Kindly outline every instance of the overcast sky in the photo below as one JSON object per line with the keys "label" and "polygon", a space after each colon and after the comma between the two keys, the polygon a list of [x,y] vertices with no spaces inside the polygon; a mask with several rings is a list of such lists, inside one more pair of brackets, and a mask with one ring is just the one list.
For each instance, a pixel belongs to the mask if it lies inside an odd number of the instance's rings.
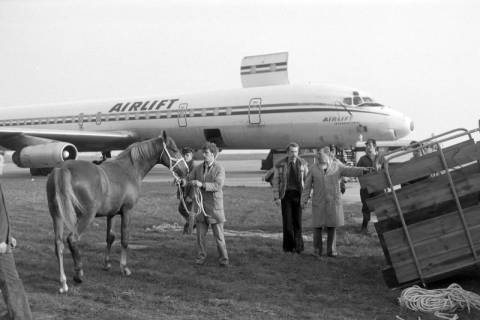
{"label": "overcast sky", "polygon": [[137,97],[147,95],[164,95],[241,87],[239,68],[242,56],[289,51],[289,75],[291,83],[325,83],[350,86],[366,91],[379,100],[411,117],[417,126],[412,138],[419,139],[457,127],[476,128],[480,117],[480,40],[480,1],[265,1],[167,1],[127,0],[83,1],[0,0],[0,107],[6,106],[104,98]]}

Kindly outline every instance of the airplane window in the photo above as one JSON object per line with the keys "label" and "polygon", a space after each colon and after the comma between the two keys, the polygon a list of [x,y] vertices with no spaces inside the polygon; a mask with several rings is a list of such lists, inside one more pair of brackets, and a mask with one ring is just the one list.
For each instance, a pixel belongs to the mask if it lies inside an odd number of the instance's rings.
{"label": "airplane window", "polygon": [[363,101],[364,102],[359,105],[362,106],[374,106],[383,107],[383,105],[379,103],[374,101],[372,98],[368,97],[362,97]]}
{"label": "airplane window", "polygon": [[353,104],[356,105],[358,105],[362,103],[362,101],[360,97],[358,96],[354,96],[353,100]]}
{"label": "airplane window", "polygon": [[31,125],[31,120],[26,120],[25,123],[27,125]]}
{"label": "airplane window", "polygon": [[344,104],[348,105],[352,105],[352,98],[350,97],[346,98],[344,98],[343,101]]}

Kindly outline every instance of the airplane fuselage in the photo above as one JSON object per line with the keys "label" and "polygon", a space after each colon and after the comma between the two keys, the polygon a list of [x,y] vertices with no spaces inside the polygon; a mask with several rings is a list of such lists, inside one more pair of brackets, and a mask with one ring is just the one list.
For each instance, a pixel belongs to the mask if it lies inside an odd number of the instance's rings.
{"label": "airplane fuselage", "polygon": [[[352,146],[360,137],[382,140],[395,140],[405,136],[413,130],[413,125],[407,117],[388,107],[380,105],[345,105],[342,101],[347,97],[351,97],[354,89],[313,85],[301,86],[282,85],[277,86],[236,89],[197,94],[170,96],[153,96],[148,98],[116,100],[97,102],[74,102],[61,104],[3,108],[0,114],[0,128],[30,128],[60,130],[76,130],[110,132],[130,132],[136,141],[158,136],[164,129],[181,146],[198,147],[207,140],[216,141],[222,148],[235,149],[276,149],[285,147],[288,142],[295,141],[305,148],[313,148],[332,143],[343,146]],[[108,150],[109,146],[76,140],[75,145],[79,151],[101,151]],[[123,148],[127,145],[118,144],[109,149]]]}

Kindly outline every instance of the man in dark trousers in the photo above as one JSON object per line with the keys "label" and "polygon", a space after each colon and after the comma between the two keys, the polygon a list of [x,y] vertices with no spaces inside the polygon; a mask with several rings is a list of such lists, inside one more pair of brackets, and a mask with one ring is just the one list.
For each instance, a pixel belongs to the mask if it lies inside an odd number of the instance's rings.
{"label": "man in dark trousers", "polygon": [[[379,170],[381,166],[381,158],[377,151],[376,140],[371,138],[366,141],[366,148],[365,150],[366,154],[360,158],[357,164],[357,167],[362,167],[371,168],[371,170]],[[366,200],[381,193],[377,192],[369,194],[367,188],[360,188],[360,196],[362,204],[362,211],[363,219],[361,228],[360,233],[368,234],[368,224],[371,218],[371,211],[368,207]]]}
{"label": "man in dark trousers", "polygon": [[[178,187],[182,189],[177,191],[177,198],[180,200],[178,208],[178,211],[186,221],[183,232],[185,234],[189,234],[193,227],[189,225],[194,222],[190,220],[188,211],[191,211],[193,199],[189,195],[191,186],[186,185]],[[194,168],[193,149],[188,147],[184,147],[181,151],[183,157],[189,169],[189,172],[192,172]],[[183,202],[181,197],[183,194]]]}
{"label": "man in dark trousers", "polygon": [[0,319],[28,320],[32,319],[29,303],[21,280],[17,272],[12,250],[16,243],[15,239],[10,236],[10,229],[8,215],[5,205],[3,192],[0,185],[0,288],[2,292],[8,312],[6,316]]}
{"label": "man in dark trousers", "polygon": [[299,150],[299,145],[292,141],[287,148],[287,156],[278,161],[274,166],[273,189],[274,197],[274,201],[277,206],[281,205],[283,229],[283,252],[301,253],[304,249],[302,234],[302,219],[301,196],[308,171],[308,166],[306,162],[298,156]]}

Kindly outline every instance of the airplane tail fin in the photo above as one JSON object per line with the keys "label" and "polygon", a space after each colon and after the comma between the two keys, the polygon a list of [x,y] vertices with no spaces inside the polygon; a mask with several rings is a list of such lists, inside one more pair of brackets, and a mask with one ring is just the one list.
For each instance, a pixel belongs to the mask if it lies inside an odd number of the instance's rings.
{"label": "airplane tail fin", "polygon": [[253,87],[289,84],[287,62],[288,64],[288,52],[279,52],[281,53],[265,54],[263,55],[247,56],[242,59],[241,68],[241,78],[243,88]]}

